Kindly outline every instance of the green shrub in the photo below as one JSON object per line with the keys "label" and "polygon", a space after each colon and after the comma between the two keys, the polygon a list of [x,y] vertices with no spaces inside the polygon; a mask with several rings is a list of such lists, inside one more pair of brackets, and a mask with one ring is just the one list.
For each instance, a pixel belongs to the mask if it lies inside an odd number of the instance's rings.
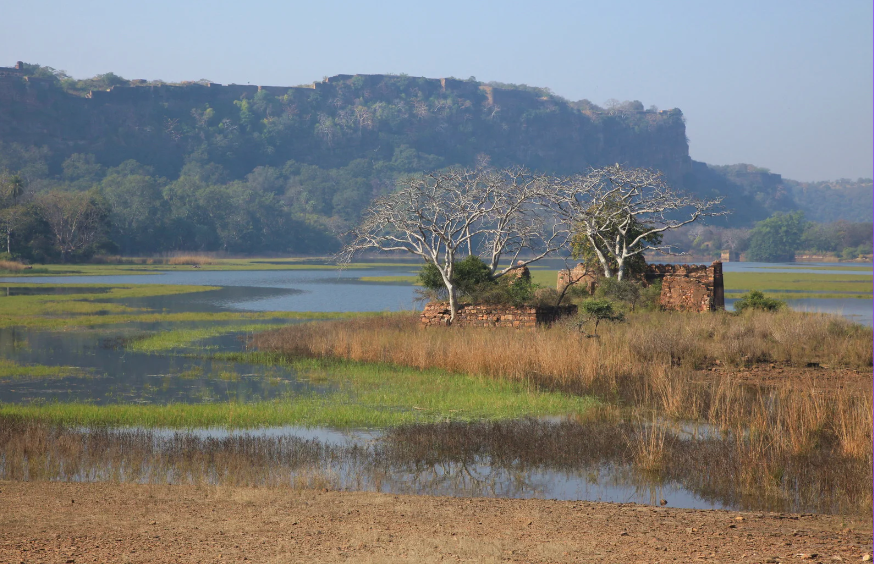
{"label": "green shrub", "polygon": [[594,320],[594,335],[597,335],[597,327],[601,321],[609,321],[620,322],[625,320],[624,314],[616,309],[614,302],[604,299],[593,298],[584,301],[579,304],[579,313],[577,318],[571,322],[574,327],[580,331],[582,331],[585,324]]}
{"label": "green shrub", "polygon": [[[468,296],[476,292],[481,285],[494,283],[489,266],[477,256],[470,255],[454,264],[453,273],[453,278],[458,287],[459,293],[463,296]],[[445,285],[439,269],[433,263],[425,263],[418,274],[418,279],[426,289],[436,292],[445,291]]]}
{"label": "green shrub", "polygon": [[786,303],[782,300],[765,297],[763,293],[759,291],[753,290],[748,293],[737,300],[734,305],[736,312],[741,313],[746,310],[776,311],[785,307]]}
{"label": "green shrub", "polygon": [[480,283],[469,295],[473,303],[502,304],[520,306],[531,304],[535,301],[536,292],[540,287],[528,278],[517,277],[510,273],[490,283]]}
{"label": "green shrub", "polygon": [[641,308],[647,311],[656,311],[661,309],[660,299],[662,288],[662,280],[658,279],[642,290],[639,304]]}

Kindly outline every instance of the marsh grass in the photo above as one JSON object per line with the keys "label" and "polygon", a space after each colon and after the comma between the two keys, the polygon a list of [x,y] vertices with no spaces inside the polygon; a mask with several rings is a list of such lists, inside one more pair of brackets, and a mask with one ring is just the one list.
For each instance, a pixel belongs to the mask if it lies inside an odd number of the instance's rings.
{"label": "marsh grass", "polygon": [[727,293],[736,292],[744,292],[752,290],[769,291],[790,291],[820,293],[848,293],[865,294],[870,297],[872,293],[872,275],[808,273],[744,272],[724,272],[724,285]]}
{"label": "marsh grass", "polygon": [[[372,440],[333,445],[288,434],[244,434],[207,436],[166,430],[71,427],[0,415],[0,480],[63,480],[306,488],[338,488],[450,495],[491,495],[530,496],[542,471],[598,481],[605,468],[609,469],[604,479],[611,484],[629,484],[642,491],[659,491],[665,484],[676,483],[706,500],[737,509],[851,514],[870,504],[870,482],[861,485],[855,476],[871,472],[854,459],[827,451],[792,457],[777,451],[767,451],[751,473],[743,467],[749,462],[744,453],[751,439],[730,434],[689,436],[670,428],[653,429],[651,422],[620,420],[552,423],[534,419],[467,423],[454,422],[397,426]],[[655,439],[658,443],[658,462],[640,458]]]}
{"label": "marsh grass", "polygon": [[88,372],[79,368],[67,366],[51,366],[35,364],[21,364],[9,359],[0,359],[0,380],[21,379],[60,378],[85,375]]}
{"label": "marsh grass", "polygon": [[454,372],[502,378],[580,393],[595,391],[600,394],[640,392],[639,381],[670,372],[672,378],[684,371],[707,369],[717,366],[743,368],[762,363],[785,363],[804,366],[813,363],[867,371],[872,364],[872,330],[831,315],[788,312],[735,315],[721,311],[710,315],[655,312],[630,315],[628,323],[605,325],[597,339],[584,339],[576,332],[560,327],[532,330],[459,328],[432,330],[421,327],[417,315],[382,316],[333,322],[299,324],[256,335],[251,342],[258,350],[283,354],[293,358],[337,358],[366,362],[389,363],[421,369],[436,368]]}
{"label": "marsh grass", "polygon": [[[865,266],[861,266],[836,263],[834,265],[824,266],[808,266],[801,262],[795,264],[795,266],[801,268],[811,270],[823,270],[846,271],[869,271],[872,269],[872,265]],[[785,269],[788,267],[780,265],[782,266],[760,266],[759,269],[766,270]]]}
{"label": "marsh grass", "polygon": [[18,272],[28,269],[27,265],[23,264],[19,262],[15,261],[0,260],[0,271]]}
{"label": "marsh grass", "polygon": [[187,254],[185,255],[178,255],[170,257],[166,260],[166,264],[173,265],[196,265],[198,266],[215,264],[217,260],[213,257],[208,255],[198,254]]}
{"label": "marsh grass", "polygon": [[[870,483],[872,456],[872,393],[862,378],[829,387],[818,384],[816,372],[804,368],[819,365],[869,372],[872,364],[872,331],[836,316],[790,312],[767,313],[753,312],[744,315],[644,313],[631,316],[628,323],[607,325],[597,339],[585,339],[560,327],[530,331],[466,328],[444,330],[424,329],[413,316],[296,325],[254,336],[253,343],[258,349],[297,358],[337,358],[445,371],[514,382],[531,389],[559,390],[578,395],[592,395],[647,419],[655,417],[703,423],[737,438],[737,481],[754,495],[786,473],[786,459],[813,460],[838,456],[853,462],[855,484]],[[665,462],[665,438],[655,429],[640,445],[636,457],[641,466],[657,471]],[[792,378],[773,385],[738,382],[737,372],[751,372],[764,364],[799,370]]]}
{"label": "marsh grass", "polygon": [[[0,299],[0,327],[16,326],[47,329],[61,329],[73,327],[90,327],[137,322],[205,322],[270,320],[283,319],[337,319],[378,314],[362,312],[185,312],[167,313],[124,305],[118,300],[213,291],[218,287],[182,285],[125,285],[65,284],[52,287],[62,289],[83,290],[79,293],[57,294],[20,295]],[[22,284],[6,283],[7,289],[42,288],[41,284]]]}
{"label": "marsh grass", "polygon": [[165,352],[170,350],[191,347],[199,341],[214,337],[235,333],[252,333],[278,327],[282,324],[265,324],[237,324],[165,331],[152,335],[144,336],[126,341],[124,348],[131,351],[152,353]]}
{"label": "marsh grass", "polygon": [[[297,374],[298,379],[328,385],[332,389],[322,394],[293,395],[275,401],[153,405],[123,404],[95,405],[83,403],[0,404],[0,415],[21,417],[72,425],[106,425],[181,428],[207,427],[246,428],[273,425],[329,426],[336,428],[371,428],[451,420],[468,421],[582,413],[597,403],[590,398],[542,390],[520,383],[448,373],[440,370],[416,370],[394,366],[324,361],[304,360],[284,364]],[[217,359],[278,365],[282,360],[262,354],[239,353],[213,356]]]}

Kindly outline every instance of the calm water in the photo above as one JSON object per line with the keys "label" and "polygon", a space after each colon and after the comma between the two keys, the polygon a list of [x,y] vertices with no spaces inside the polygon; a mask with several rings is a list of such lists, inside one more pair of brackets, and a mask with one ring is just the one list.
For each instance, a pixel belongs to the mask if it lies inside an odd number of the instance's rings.
{"label": "calm water", "polygon": [[[401,266],[396,268],[357,270],[222,271],[203,271],[199,270],[172,272],[155,275],[26,277],[0,280],[0,282],[38,283],[47,285],[70,284],[169,284],[226,287],[221,291],[181,297],[182,302],[199,308],[250,311],[303,311],[326,312],[351,311],[390,311],[415,309],[415,288],[405,284],[386,284],[362,283],[358,279],[364,276],[394,276],[414,273],[415,269],[409,266]],[[163,299],[173,307],[180,297],[150,299],[139,303],[160,304]],[[186,304],[183,311],[193,311]]]}
{"label": "calm water", "polygon": [[[97,331],[49,332],[16,328],[0,328],[0,357],[25,365],[34,364],[74,368],[73,375],[61,377],[19,378],[0,378],[0,402],[21,403],[52,401],[76,401],[97,404],[122,403],[196,403],[220,401],[249,401],[268,400],[295,394],[327,391],[329,387],[302,380],[289,368],[213,360],[202,356],[181,356],[178,350],[155,354],[128,351],[123,348],[124,339],[150,334],[165,327],[158,324],[137,324]],[[198,342],[205,352],[237,352],[245,349],[240,332]],[[195,328],[204,324],[174,324],[173,328]]]}
{"label": "calm water", "polygon": [[[76,367],[77,374],[61,378],[0,379],[0,402],[85,401],[100,404],[123,402],[152,403],[274,399],[301,393],[323,393],[331,388],[304,380],[288,368],[217,361],[199,356],[180,356],[178,351],[154,354],[136,353],[123,349],[124,340],[169,329],[194,328],[199,324],[134,323],[88,331],[50,332],[9,328],[0,330],[0,357],[21,363]],[[165,311],[392,311],[417,309],[415,289],[409,285],[361,283],[358,277],[400,275],[414,273],[416,266],[405,265],[397,267],[361,270],[228,271],[179,271],[156,275],[49,277],[4,279],[16,283],[32,282],[46,285],[45,293],[62,291],[51,287],[60,284],[167,284],[221,286],[220,290],[192,294],[124,300],[129,305]],[[480,455],[469,460],[437,462],[422,460],[389,467],[379,479],[336,468],[346,488],[435,495],[525,497],[653,503],[664,497],[673,506],[705,509],[738,507],[734,502],[704,497],[676,481],[660,482],[649,480],[612,464],[595,464],[569,469],[546,465],[500,464]],[[331,445],[366,444],[380,439],[380,432],[285,428],[247,431],[200,430],[193,432],[204,438],[249,433],[298,437]],[[872,324],[872,301],[855,299],[789,299],[792,308],[839,313],[864,324]],[[220,352],[245,350],[238,332],[197,343],[202,350]],[[810,270],[807,265],[783,265],[768,272],[808,272],[846,274],[868,274],[872,271]],[[725,263],[725,271],[761,271],[756,263]],[[11,288],[7,299],[13,299],[17,292]],[[726,300],[729,309],[735,300]]]}

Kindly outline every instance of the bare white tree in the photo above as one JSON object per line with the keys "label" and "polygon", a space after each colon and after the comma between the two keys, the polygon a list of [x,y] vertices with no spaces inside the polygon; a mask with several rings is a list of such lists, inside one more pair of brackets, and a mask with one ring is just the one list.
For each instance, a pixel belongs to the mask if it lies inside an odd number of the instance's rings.
{"label": "bare white tree", "polygon": [[84,248],[98,240],[102,233],[105,226],[106,211],[94,202],[92,195],[86,192],[48,192],[37,197],[36,202],[38,209],[50,228],[58,248],[61,252],[62,262],[66,262],[71,253]]}
{"label": "bare white tree", "polygon": [[[406,179],[396,193],[374,200],[364,212],[361,224],[350,233],[350,242],[344,246],[338,257],[341,264],[348,264],[356,254],[367,250],[390,251],[405,251],[420,257],[438,268],[449,296],[451,315],[450,322],[454,321],[458,308],[457,283],[454,276],[455,261],[480,249],[494,277],[499,277],[519,265],[525,265],[545,257],[566,245],[567,233],[562,224],[542,213],[554,199],[551,189],[556,185],[545,177],[520,169],[491,170],[483,169],[471,170],[451,169]],[[500,270],[501,259],[511,258],[511,265]],[[523,260],[519,260],[523,250],[530,251]]]}
{"label": "bare white tree", "polygon": [[728,213],[720,208],[721,198],[702,200],[680,193],[669,186],[660,172],[641,168],[624,168],[618,165],[592,170],[589,174],[562,179],[556,193],[556,208],[559,215],[574,232],[575,244],[585,246],[597,257],[605,277],[624,278],[630,259],[651,249],[665,254],[675,254],[671,246],[661,244],[661,234],[708,217],[724,215]]}

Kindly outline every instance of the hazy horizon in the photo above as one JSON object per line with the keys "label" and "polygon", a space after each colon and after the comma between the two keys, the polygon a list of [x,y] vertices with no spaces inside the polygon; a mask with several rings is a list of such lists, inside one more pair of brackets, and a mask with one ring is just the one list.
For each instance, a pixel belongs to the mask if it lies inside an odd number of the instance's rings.
{"label": "hazy horizon", "polygon": [[749,163],[798,181],[872,178],[872,3],[856,0],[838,3],[773,1],[765,4],[743,1],[720,7],[687,2],[558,3],[538,12],[519,2],[473,4],[446,2],[437,10],[391,1],[376,8],[335,2],[296,5],[191,1],[184,4],[158,0],[146,5],[127,6],[100,0],[86,0],[73,4],[52,0],[36,0],[8,7],[0,28],[0,67],[20,61],[50,66],[81,79],[110,71],[129,79],[178,81],[205,78],[221,83],[291,86],[338,74],[384,74],[389,72],[436,78],[451,76],[545,87],[570,100],[588,99],[602,106],[607,99],[639,100],[647,107],[680,108],[686,116],[691,158],[716,165]]}

